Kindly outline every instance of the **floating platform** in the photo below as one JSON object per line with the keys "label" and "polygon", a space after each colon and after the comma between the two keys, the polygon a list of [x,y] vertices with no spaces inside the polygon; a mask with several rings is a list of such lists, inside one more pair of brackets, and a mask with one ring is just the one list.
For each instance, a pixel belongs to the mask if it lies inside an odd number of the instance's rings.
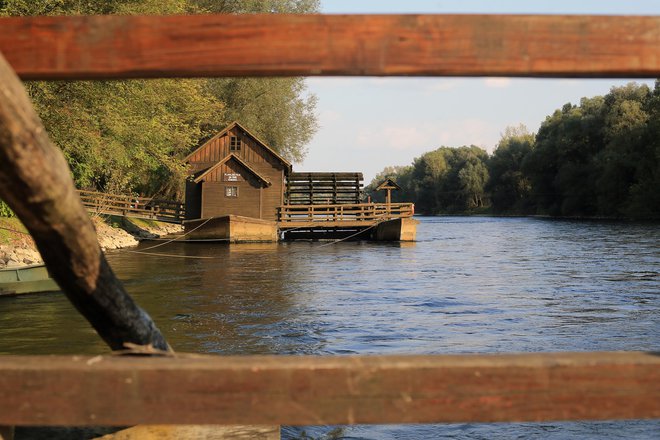
{"label": "floating platform", "polygon": [[416,240],[416,227],[419,221],[412,218],[398,218],[365,225],[356,225],[352,222],[345,226],[336,225],[332,226],[316,225],[308,227],[300,227],[293,229],[281,228],[281,235],[284,240],[359,240],[382,241],[395,241],[412,242]]}
{"label": "floating platform", "polygon": [[194,240],[221,240],[234,243],[247,242],[276,242],[278,239],[278,227],[276,222],[253,218],[234,215],[229,215],[216,218],[189,220],[183,222],[184,229],[184,233],[187,239]]}
{"label": "floating platform", "polygon": [[275,222],[243,216],[231,215],[206,219],[187,220],[183,223],[186,240],[217,240],[237,243],[244,242],[275,242],[280,239],[289,240],[347,240],[400,241],[416,241],[416,227],[419,222],[412,217],[412,204],[400,204],[387,206],[380,204],[358,204],[356,205],[294,205],[281,207],[279,214],[280,222]]}

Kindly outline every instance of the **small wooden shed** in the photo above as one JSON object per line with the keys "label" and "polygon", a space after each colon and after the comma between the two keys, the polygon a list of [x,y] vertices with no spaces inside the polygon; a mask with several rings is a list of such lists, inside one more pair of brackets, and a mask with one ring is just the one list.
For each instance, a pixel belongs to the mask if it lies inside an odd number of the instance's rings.
{"label": "small wooden shed", "polygon": [[190,173],[186,186],[186,219],[218,217],[228,215],[235,215],[277,221],[277,208],[283,204],[285,178],[291,171],[291,164],[249,131],[237,122],[233,122],[185,158]]}
{"label": "small wooden shed", "polygon": [[391,204],[391,190],[401,190],[401,187],[395,182],[391,178],[387,178],[375,188],[376,191],[386,191],[386,199],[385,201],[387,205]]}

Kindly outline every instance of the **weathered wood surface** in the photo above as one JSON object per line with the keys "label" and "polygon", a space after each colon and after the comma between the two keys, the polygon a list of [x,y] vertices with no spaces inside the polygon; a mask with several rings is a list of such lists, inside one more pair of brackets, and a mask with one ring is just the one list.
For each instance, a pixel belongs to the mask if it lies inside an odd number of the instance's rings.
{"label": "weathered wood surface", "polygon": [[97,440],[280,440],[280,426],[236,426],[200,425],[140,425],[112,433],[96,439]]}
{"label": "weathered wood surface", "polygon": [[50,141],[19,80],[0,53],[0,199],[6,201],[30,232],[52,276],[58,283],[70,301],[91,324],[112,349],[122,349],[125,343],[154,346],[166,351],[167,343],[148,315],[135,304],[113,273],[99,246],[93,225],[77,194],[64,156]]}
{"label": "weathered wood surface", "polygon": [[141,424],[315,424],[475,422],[573,420],[639,419],[660,417],[660,356],[656,353],[614,352],[495,355],[319,357],[269,356],[220,357],[191,355],[174,357],[32,357],[0,356],[0,425],[97,425],[104,426]]}
{"label": "weathered wood surface", "polygon": [[374,225],[385,220],[396,218],[411,218],[414,213],[413,203],[393,203],[389,204],[377,203],[362,203],[360,204],[325,204],[303,205],[283,205],[278,208],[278,224],[281,229],[305,227],[355,227]]}
{"label": "weathered wood surface", "polygon": [[142,16],[109,16],[25,17],[0,19],[0,49],[23,79],[70,79],[192,76],[364,75],[515,76],[550,77],[660,77],[660,16],[440,15],[268,15],[212,15],[156,17]]}

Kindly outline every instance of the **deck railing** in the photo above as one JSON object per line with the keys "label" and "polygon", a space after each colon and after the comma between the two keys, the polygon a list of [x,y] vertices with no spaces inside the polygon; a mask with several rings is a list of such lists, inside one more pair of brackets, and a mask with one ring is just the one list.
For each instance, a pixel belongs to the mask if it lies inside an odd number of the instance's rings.
{"label": "deck railing", "polygon": [[136,197],[125,195],[120,195],[84,190],[79,190],[78,192],[85,208],[94,213],[112,215],[129,216],[138,218],[149,219],[174,223],[181,223],[185,218],[185,205],[180,202],[169,200],[164,200],[147,197]]}
{"label": "deck railing", "polygon": [[278,208],[278,220],[281,227],[294,227],[302,223],[314,223],[320,226],[329,223],[362,223],[366,226],[381,221],[398,218],[411,218],[414,213],[414,205],[410,203],[366,203],[362,204],[335,204],[301,205],[283,205]]}

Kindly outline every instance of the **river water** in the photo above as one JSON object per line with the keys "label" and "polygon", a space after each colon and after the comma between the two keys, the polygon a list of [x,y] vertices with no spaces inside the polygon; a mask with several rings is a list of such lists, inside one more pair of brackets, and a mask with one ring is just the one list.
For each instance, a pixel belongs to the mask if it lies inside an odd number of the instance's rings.
{"label": "river water", "polygon": [[[172,255],[210,257],[201,259],[141,255],[124,250],[107,253],[112,266],[141,306],[150,313],[176,351],[225,354],[424,354],[619,350],[660,350],[660,226],[656,224],[563,221],[521,218],[421,217],[416,243],[341,242],[336,244],[303,242],[273,244],[169,244],[150,251]],[[106,347],[59,293],[0,299],[0,354],[106,353]],[[660,438],[660,421],[627,421],[623,422],[592,422],[468,424],[404,426],[359,426],[343,428],[339,437],[355,439],[502,438]],[[331,427],[283,427],[283,438],[299,438],[303,433],[322,439]]]}

